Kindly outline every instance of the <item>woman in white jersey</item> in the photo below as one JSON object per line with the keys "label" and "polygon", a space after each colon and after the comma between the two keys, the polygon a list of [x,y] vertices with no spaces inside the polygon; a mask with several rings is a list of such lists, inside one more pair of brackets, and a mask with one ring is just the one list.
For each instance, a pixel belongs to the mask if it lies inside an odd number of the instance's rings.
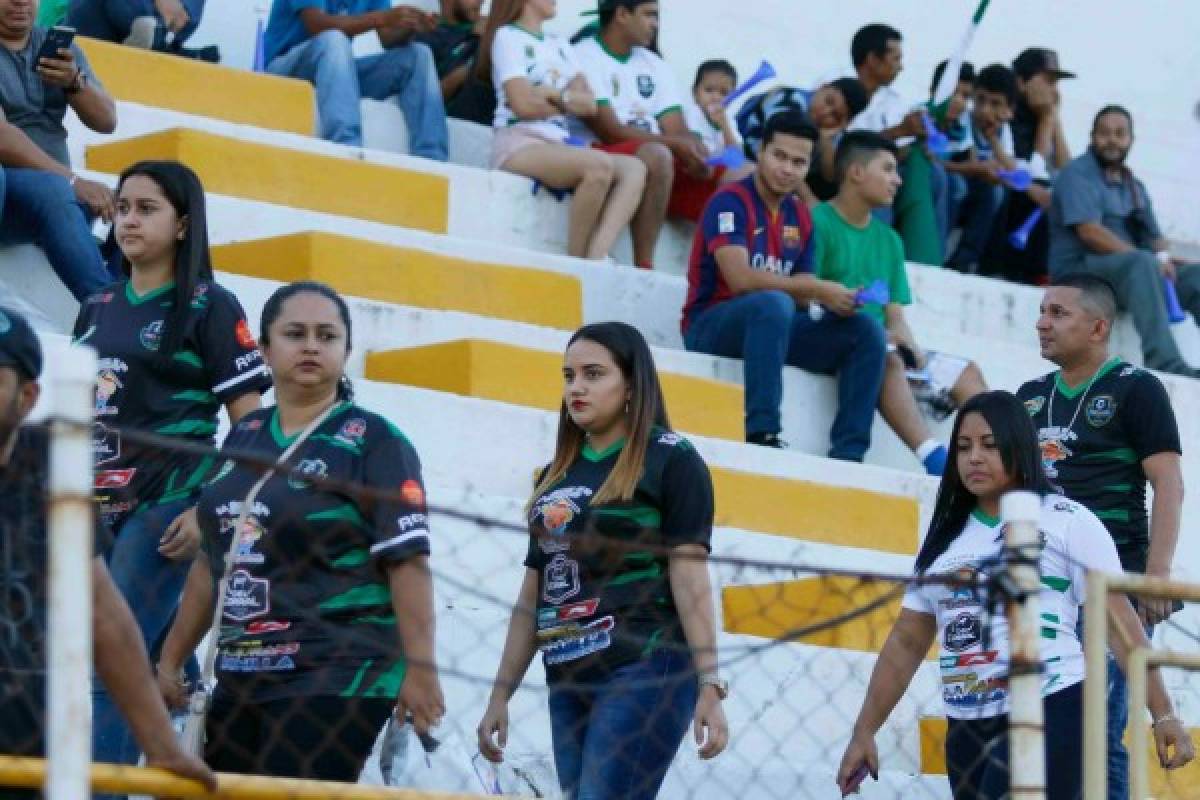
{"label": "woman in white jersey", "polygon": [[[964,576],[998,569],[1004,536],[997,516],[1001,495],[1014,490],[1034,491],[1044,497],[1039,524],[1045,544],[1040,558],[1043,684],[1048,800],[1073,800],[1082,796],[1082,683],[1086,666],[1075,625],[1084,599],[1086,571],[1122,572],[1114,543],[1100,521],[1084,507],[1055,493],[1042,469],[1036,434],[1024,406],[1008,392],[994,391],[975,396],[962,407],[953,429],[954,454],[942,478],[930,527],[916,561],[916,574]],[[879,759],[874,739],[937,638],[944,705],[949,722],[946,744],[948,775],[957,800],[997,800],[1008,795],[1008,629],[1004,614],[986,609],[987,600],[974,590],[943,584],[928,584],[908,589],[900,615],[879,656],[837,776],[843,794],[855,790],[867,772],[878,779]],[[1158,670],[1150,671],[1148,704],[1160,763],[1168,769],[1180,767],[1195,757],[1192,741],[1175,714]],[[1148,646],[1134,610],[1124,595],[1112,594],[1108,606],[1138,646]],[[1122,668],[1129,650],[1120,636],[1111,640]]]}
{"label": "woman in white jersey", "polygon": [[565,39],[543,32],[543,24],[556,14],[557,0],[494,0],[481,46],[478,70],[480,80],[490,81],[497,93],[491,166],[529,177],[552,189],[573,191],[568,230],[568,255],[592,259],[604,259],[641,202],[646,172],[643,162],[633,157],[608,154],[568,143],[568,116],[587,117],[596,114],[596,97],[574,58],[572,49]]}

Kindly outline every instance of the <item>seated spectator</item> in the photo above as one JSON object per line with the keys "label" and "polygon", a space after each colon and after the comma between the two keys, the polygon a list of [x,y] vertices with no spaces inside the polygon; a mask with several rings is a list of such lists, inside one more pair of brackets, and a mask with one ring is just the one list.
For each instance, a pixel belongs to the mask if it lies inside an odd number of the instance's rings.
{"label": "seated spectator", "polygon": [[657,40],[660,7],[656,0],[600,0],[598,8],[600,32],[575,44],[575,55],[597,97],[600,112],[576,126],[573,134],[608,153],[637,156],[648,168],[644,195],[632,227],[635,266],[652,269],[655,246],[667,214],[696,221],[725,171],[722,167],[713,168],[706,165],[707,154],[699,141],[689,131],[673,70],[651,48]]}
{"label": "seated spectator", "polygon": [[815,271],[819,278],[836,281],[853,290],[883,283],[887,288],[887,303],[865,302],[858,313],[872,317],[885,328],[890,343],[879,407],[884,418],[903,442],[913,450],[930,474],[942,474],[948,451],[931,436],[909,382],[910,377],[926,391],[926,400],[945,411],[949,403],[960,404],[986,388],[980,370],[971,362],[951,355],[922,351],[905,319],[903,306],[911,303],[902,245],[897,234],[872,216],[872,211],[893,201],[900,184],[895,144],[877,134],[857,130],[843,136],[837,151],[838,196],[818,206],[812,211],[816,240]]}
{"label": "seated spectator", "polygon": [[1010,70],[1002,64],[992,64],[979,72],[971,96],[971,110],[964,126],[967,149],[956,153],[945,165],[952,180],[962,181],[963,197],[951,220],[952,226],[961,222],[962,232],[955,251],[947,261],[947,266],[962,272],[976,273],[996,219],[1004,203],[1005,190],[999,171],[1016,169],[1018,164],[1013,155],[1013,138],[1009,123],[1016,94],[1015,79]]}
{"label": "seated spectator", "polygon": [[[801,111],[779,113],[770,120],[763,136],[758,168],[753,175],[720,189],[709,202],[695,236],[688,275],[689,290],[681,324],[687,350],[744,359],[746,441],[769,447],[786,447],[781,438],[782,369],[786,365],[837,377],[839,406],[831,433],[830,457],[861,462],[870,443],[870,432],[881,384],[886,351],[883,330],[874,318],[855,313],[855,291],[813,275],[813,236],[810,212],[795,192],[804,180],[818,135]],[[810,305],[819,303],[832,313],[810,314]]]}
{"label": "seated spectator", "polygon": [[[414,40],[415,34],[432,31],[434,23],[430,15],[409,6],[391,7],[391,0],[273,0],[265,36],[265,62],[269,73],[308,80],[316,86],[321,136],[330,141],[353,146],[363,146],[360,102],[364,97],[382,101],[394,95],[407,123],[411,154],[443,162],[447,159],[448,141],[445,111],[430,48]],[[385,52],[360,58],[354,56],[351,44],[353,37],[376,30]]]}
{"label": "seated spectator", "polygon": [[983,272],[1017,282],[1036,284],[1045,283],[1048,272],[1048,225],[1045,217],[1033,228],[1024,247],[1016,248],[1009,242],[1009,234],[1021,227],[1038,208],[1047,209],[1050,203],[1049,180],[1071,160],[1060,116],[1061,98],[1058,86],[1060,80],[1074,78],[1075,74],[1061,69],[1057,52],[1042,48],[1028,48],[1019,55],[1012,65],[1017,87],[1017,100],[1011,122],[1014,158],[1027,164],[1036,179],[1045,184],[1030,192],[1006,192],[1006,208],[985,254]]}
{"label": "seated spectator", "polygon": [[70,0],[67,21],[81,35],[138,48],[173,53],[215,62],[220,59],[217,47],[208,47],[197,50],[184,49],[183,45],[200,24],[206,0]]}
{"label": "seated spectator", "polygon": [[434,58],[447,116],[491,126],[495,112],[496,96],[490,82],[490,76],[479,77],[475,69],[486,20],[482,15],[483,0],[441,0],[441,12],[434,30],[417,36],[417,40],[429,47]]}
{"label": "seated spectator", "polygon": [[854,68],[870,98],[866,109],[851,121],[850,130],[874,131],[897,145],[903,183],[891,207],[883,206],[876,213],[880,219],[895,226],[901,237],[908,260],[940,267],[944,260],[944,242],[938,222],[938,208],[942,207],[947,189],[945,171],[939,163],[928,155],[922,145],[926,132],[923,119],[924,111],[905,99],[892,85],[903,68],[902,36],[896,29],[881,24],[870,24],[860,29],[853,37],[851,51]]}
{"label": "seated spectator", "polygon": [[954,91],[941,107],[934,103],[937,88],[948,65],[948,61],[942,60],[934,70],[930,88],[930,102],[926,105],[930,117],[947,139],[947,150],[942,165],[946,172],[947,187],[936,210],[939,229],[943,242],[947,243],[967,191],[966,179],[951,170],[951,164],[954,160],[964,158],[970,149],[970,135],[968,123],[964,119],[971,99],[976,77],[973,65],[964,61],[961,65]]}
{"label": "seated spectator", "polygon": [[867,94],[858,78],[841,78],[824,84],[813,90],[782,86],[751,97],[743,103],[736,116],[738,129],[743,139],[745,154],[756,161],[767,122],[776,114],[786,110],[804,111],[818,132],[818,140],[804,186],[797,191],[810,207],[835,195],[837,186],[834,177],[834,158],[837,142],[851,120],[867,107]]}
{"label": "seated spectator", "polygon": [[71,169],[63,121],[68,105],[89,129],[110,134],[116,129],[116,105],[104,89],[76,44],[37,64],[34,59],[46,38],[47,30],[33,24],[34,10],[30,3],[19,0],[0,0],[0,43],[9,57],[0,60],[0,188],[4,212],[0,220],[0,245],[32,243],[42,248],[53,269],[77,300],[82,300],[111,281],[91,231],[91,223],[96,215],[111,221],[115,200],[109,187],[78,177]]}
{"label": "seated spectator", "polygon": [[1200,372],[1186,364],[1169,329],[1164,302],[1164,278],[1175,282],[1180,305],[1200,321],[1200,264],[1189,264],[1170,255],[1168,240],[1162,234],[1146,187],[1125,164],[1133,143],[1133,121],[1129,112],[1121,106],[1106,106],[1094,118],[1089,151],[1068,164],[1057,176],[1050,213],[1050,272],[1052,279],[1080,271],[1106,279],[1114,288],[1120,310],[1130,313],[1140,336],[1145,364],[1148,368],[1200,378]]}
{"label": "seated spectator", "polygon": [[543,25],[553,14],[554,4],[538,0],[495,0],[484,37],[487,55],[480,59],[479,69],[489,71],[498,96],[492,151],[492,167],[528,176],[553,189],[573,190],[568,237],[568,255],[603,260],[636,211],[644,188],[645,168],[637,158],[568,145],[568,116],[591,117],[597,112],[596,99],[566,39],[543,33]]}
{"label": "seated spectator", "polygon": [[738,137],[727,115],[724,102],[737,86],[737,71],[727,60],[708,60],[698,67],[690,100],[685,101],[684,111],[689,130],[698,137],[709,155],[717,155],[729,147],[737,147]]}

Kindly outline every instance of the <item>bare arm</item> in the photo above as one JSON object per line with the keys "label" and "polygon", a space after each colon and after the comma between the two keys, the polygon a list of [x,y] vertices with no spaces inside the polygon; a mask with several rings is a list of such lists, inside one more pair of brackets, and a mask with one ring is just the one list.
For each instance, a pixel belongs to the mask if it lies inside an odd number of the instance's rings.
{"label": "bare arm", "polygon": [[[213,578],[206,558],[202,555],[193,561],[187,577],[178,612],[161,649],[158,669],[160,688],[173,689],[177,686],[178,678],[187,659],[193,654],[211,625],[214,608],[214,595]],[[174,700],[177,705],[180,699],[177,693]]]}
{"label": "bare arm", "polygon": [[69,178],[72,174],[71,170],[50,157],[19,128],[6,121],[0,120],[0,163],[7,167],[39,169]]}
{"label": "bare arm", "polygon": [[226,411],[231,425],[235,425],[247,414],[261,408],[261,397],[258,392],[249,392],[232,399],[226,403]]}
{"label": "bare arm", "polygon": [[98,85],[89,82],[85,87],[67,97],[70,106],[88,128],[99,133],[110,134],[116,130],[117,122],[116,106],[112,97]]}
{"label": "bare arm", "polygon": [[[668,573],[674,601],[692,657],[694,668],[698,674],[717,671],[716,628],[712,592],[705,548],[695,543],[674,547],[670,553]],[[713,758],[725,749],[729,738],[728,724],[721,706],[721,699],[715,687],[707,684],[700,688],[694,723],[695,741],[701,746],[700,756],[705,759]]]}
{"label": "bare arm", "polygon": [[[1142,466],[1153,489],[1153,499],[1150,526],[1150,540],[1146,574],[1163,578],[1169,577],[1180,532],[1182,505],[1184,497],[1184,484],[1179,453],[1162,452],[1143,459]],[[1145,624],[1156,624],[1169,616],[1171,607],[1170,600],[1144,600],[1139,603],[1139,611]]]}
{"label": "bare arm", "polygon": [[401,22],[401,7],[385,11],[374,11],[356,15],[330,14],[321,9],[311,7],[302,9],[299,15],[308,33],[313,36],[328,30],[337,30],[351,38],[367,32],[395,26]]}
{"label": "bare arm", "polygon": [[1102,255],[1107,254],[1129,252],[1135,249],[1133,246],[1121,239],[1098,222],[1087,222],[1075,225],[1074,230],[1086,248],[1091,252]]}
{"label": "bare arm", "polygon": [[92,567],[95,668],[130,727],[136,740],[146,755],[148,764],[168,769],[183,777],[199,781],[211,790],[216,789],[216,778],[204,764],[185,754],[179,747],[162,697],[157,692],[140,632],[130,610],[112,580],[101,558],[95,558]]}
{"label": "bare arm", "polygon": [[539,572],[527,567],[512,613],[500,662],[487,707],[477,729],[477,740],[480,753],[489,760],[498,763],[503,760],[503,751],[507,744],[509,727],[508,704],[528,669],[537,649],[534,618],[536,611]]}
{"label": "bare arm", "polygon": [[403,719],[406,712],[412,713],[414,729],[423,733],[439,723],[445,712],[445,704],[437,673],[435,642],[435,620],[433,584],[427,556],[418,555],[388,569],[388,581],[400,639],[406,663],[406,671],[397,704],[397,717]]}
{"label": "bare arm", "polygon": [[910,349],[916,357],[919,364],[923,362],[923,353],[917,342],[913,333],[907,322],[902,305],[890,301],[885,308],[886,330],[894,342],[899,345],[903,345]]}
{"label": "bare arm", "polygon": [[671,112],[658,119],[662,134],[655,134],[620,122],[609,104],[599,104],[596,115],[585,121],[602,142],[609,144],[630,140],[651,143],[659,143],[668,147],[675,156],[680,159],[691,173],[698,175],[709,173],[709,169],[704,161],[708,157],[698,139],[691,133],[681,112]]}
{"label": "bare arm", "polygon": [[854,309],[854,292],[835,282],[822,280],[809,273],[801,273],[789,276],[751,268],[746,247],[729,245],[717,249],[715,256],[720,273],[733,293],[739,295],[752,291],[773,290],[782,291],[793,297],[797,303],[807,303],[812,300],[820,302],[839,313],[852,313]]}

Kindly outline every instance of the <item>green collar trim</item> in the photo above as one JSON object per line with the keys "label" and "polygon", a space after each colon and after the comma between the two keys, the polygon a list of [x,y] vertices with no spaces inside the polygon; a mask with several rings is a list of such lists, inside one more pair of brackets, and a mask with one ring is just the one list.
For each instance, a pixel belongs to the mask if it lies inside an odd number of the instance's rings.
{"label": "green collar trim", "polygon": [[632,47],[630,53],[624,56],[621,56],[611,51],[606,44],[602,37],[601,33],[597,32],[595,39],[603,51],[609,56],[620,63],[624,64],[628,63],[632,56],[633,52]]}
{"label": "green collar trim", "polygon": [[[285,435],[282,431],[279,416],[278,406],[275,406],[272,410],[269,428],[273,439],[279,447],[285,449],[292,444],[302,431],[300,431],[290,436]],[[335,406],[333,410],[326,418],[326,422],[333,418],[352,405],[350,401],[341,401]]]}
{"label": "green collar trim", "polygon": [[159,297],[175,288],[175,282],[171,281],[142,295],[138,295],[133,287],[132,280],[127,280],[125,286],[127,299],[130,304],[137,306]]}
{"label": "green collar trim", "polygon": [[591,462],[599,462],[613,455],[618,452],[624,447],[626,441],[623,437],[602,451],[598,452],[592,448],[590,444],[585,443],[581,452],[582,457]]}
{"label": "green collar trim", "polygon": [[1077,387],[1071,387],[1063,380],[1061,369],[1055,376],[1055,382],[1057,391],[1068,399],[1072,399],[1078,396],[1088,387],[1118,366],[1122,362],[1119,357],[1114,356],[1102,365],[1091,378],[1082,382]]}
{"label": "green collar trim", "polygon": [[544,33],[531,31],[519,24],[515,23],[511,23],[512,27],[517,29],[535,38],[539,41],[544,41]]}
{"label": "green collar trim", "polygon": [[1000,525],[1001,521],[999,517],[995,517],[987,514],[977,507],[972,513],[972,517],[989,528],[995,528]]}

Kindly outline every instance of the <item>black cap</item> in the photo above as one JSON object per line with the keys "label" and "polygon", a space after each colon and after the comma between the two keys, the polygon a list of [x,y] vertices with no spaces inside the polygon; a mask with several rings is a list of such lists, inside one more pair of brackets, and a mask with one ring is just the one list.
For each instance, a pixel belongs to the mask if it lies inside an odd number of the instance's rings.
{"label": "black cap", "polygon": [[25,379],[31,380],[39,378],[42,368],[42,353],[39,339],[27,322],[19,313],[0,306],[0,367],[12,367],[17,369]]}
{"label": "black cap", "polygon": [[596,11],[584,11],[581,16],[591,16],[624,7],[631,10],[635,9],[640,5],[655,0],[598,0]]}
{"label": "black cap", "polygon": [[1022,51],[1012,64],[1013,71],[1025,81],[1042,72],[1047,72],[1058,78],[1075,78],[1077,74],[1061,69],[1057,52],[1051,49],[1034,47]]}

